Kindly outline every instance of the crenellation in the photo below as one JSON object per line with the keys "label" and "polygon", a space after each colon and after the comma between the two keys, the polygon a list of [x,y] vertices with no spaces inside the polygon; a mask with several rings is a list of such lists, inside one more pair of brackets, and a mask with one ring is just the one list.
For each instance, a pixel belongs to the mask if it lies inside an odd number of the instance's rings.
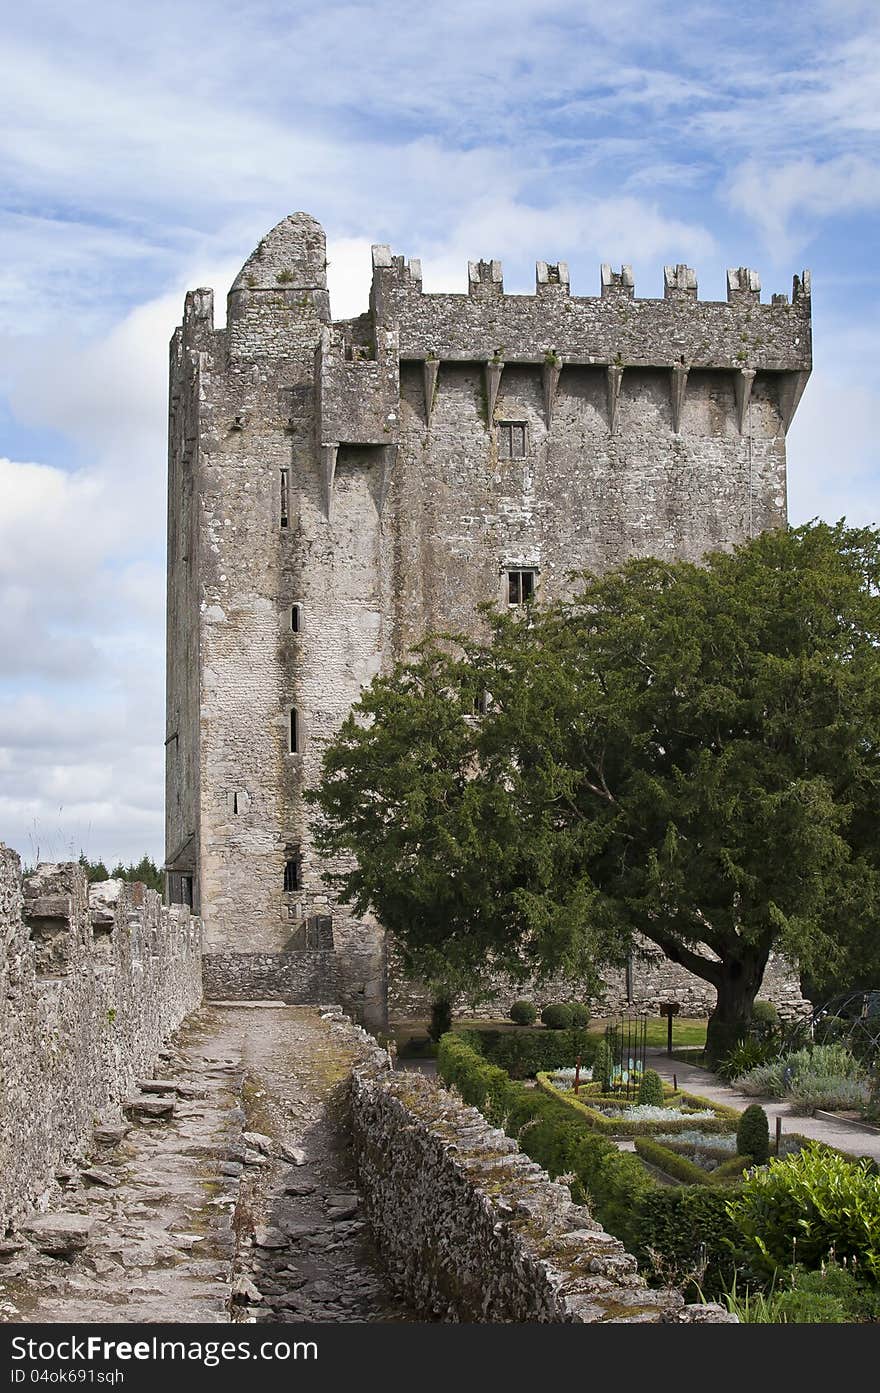
{"label": "crenellation", "polygon": [[[322,751],[369,680],[404,657],[428,631],[482,632],[481,601],[507,604],[506,569],[534,569],[542,600],[566,594],[572,570],[607,568],[631,556],[651,554],[694,559],[785,521],[785,435],[811,367],[809,275],[796,276],[793,302],[762,304],[756,272],[730,270],[727,301],[698,301],[696,273],[684,265],[666,268],[663,299],[636,298],[632,268],[603,266],[600,295],[572,296],[566,263],[537,262],[535,295],[505,295],[500,261],[470,262],[468,294],[423,293],[420,264],[375,245],[369,311],[350,320],[331,320],[323,229],[310,216],[294,213],[265,237],[232,283],[226,329],[212,329],[209,291],[191,292],[170,354],[167,833],[169,884],[203,911],[210,989],[305,999],[320,986],[373,1026],[384,1021],[388,966],[382,929],[337,902],[322,877],[337,868],[316,856],[302,792],[319,777]],[[293,897],[284,885],[289,846],[299,847],[300,882]],[[316,915],[333,921],[322,949],[305,945]],[[290,606],[296,603],[306,619],[299,633],[290,634]],[[298,749],[291,750],[291,710],[297,711]],[[229,813],[229,794],[237,790],[243,811]]]}
{"label": "crenellation", "polygon": [[468,261],[468,295],[479,298],[495,297],[503,295],[503,284],[502,265],[501,260],[488,260]]}
{"label": "crenellation", "polygon": [[696,300],[698,296],[697,276],[694,269],[684,264],[679,264],[675,266],[664,266],[664,298],[668,300]]}
{"label": "crenellation", "polygon": [[729,303],[746,304],[760,303],[761,282],[758,272],[749,268],[727,268],[727,298]]}
{"label": "crenellation", "polygon": [[604,262],[601,267],[601,289],[600,293],[602,298],[616,298],[626,300],[634,299],[635,285],[632,267],[628,265],[622,265],[619,272],[615,272],[610,264]]}

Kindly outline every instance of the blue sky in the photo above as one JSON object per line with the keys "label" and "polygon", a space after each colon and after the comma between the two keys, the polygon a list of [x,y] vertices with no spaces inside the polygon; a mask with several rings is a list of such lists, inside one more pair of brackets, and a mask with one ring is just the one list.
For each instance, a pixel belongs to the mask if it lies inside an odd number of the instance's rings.
{"label": "blue sky", "polygon": [[851,0],[725,4],[643,0],[558,5],[551,0],[454,0],[429,8],[400,3],[247,3],[152,0],[149,6],[94,0],[87,6],[34,0],[3,19],[5,62],[0,111],[0,837],[30,860],[86,852],[112,859],[162,854],[166,347],[188,287],[213,284],[221,303],[234,273],[263,234],[289,211],[307,210],[328,230],[332,311],[339,318],[365,309],[372,241],[423,259],[426,290],[465,290],[467,259],[501,257],[507,290],[532,290],[535,259],[569,261],[573,294],[597,294],[601,261],[634,264],[637,295],[660,296],[665,261],[695,265],[702,298],[723,299],[727,266],[758,268],[765,294],[791,290],[792,273],[812,268],[815,369],[789,436],[790,517],[880,523],[876,421],[880,412],[880,6]]}

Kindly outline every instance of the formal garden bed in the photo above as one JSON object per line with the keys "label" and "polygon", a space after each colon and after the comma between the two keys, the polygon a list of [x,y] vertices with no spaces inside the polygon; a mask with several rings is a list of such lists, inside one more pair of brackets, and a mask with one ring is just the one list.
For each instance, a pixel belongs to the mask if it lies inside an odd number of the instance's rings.
{"label": "formal garden bed", "polygon": [[663,1103],[653,1105],[625,1098],[618,1092],[605,1092],[601,1081],[589,1081],[580,1085],[577,1095],[571,1070],[537,1073],[538,1087],[582,1115],[596,1131],[612,1137],[627,1137],[686,1131],[698,1122],[706,1133],[735,1133],[739,1114],[736,1110],[710,1101],[693,1094],[663,1086]]}
{"label": "formal garden bed", "polygon": [[[587,1203],[598,1220],[634,1253],[648,1281],[676,1283],[694,1294],[723,1299],[745,1320],[831,1322],[876,1320],[880,1312],[880,1184],[875,1167],[800,1136],[784,1136],[780,1157],[770,1156],[766,1114],[758,1106],[747,1110],[757,1123],[763,1161],[743,1149],[745,1116],[698,1098],[664,1089],[661,1114],[692,1109],[682,1123],[644,1132],[660,1119],[634,1119],[636,1152],[620,1151],[612,1135],[614,1121],[594,1105],[621,1106],[620,1096],[602,1093],[593,1079],[584,1079],[591,1102],[581,1102],[580,1084],[601,1044],[595,1039],[593,1057],[546,1062],[534,1072],[547,1076],[538,1089],[514,1078],[489,1057],[498,1044],[489,1031],[446,1034],[439,1043],[439,1074],[553,1176],[565,1178],[576,1201]],[[575,1069],[579,1080],[579,1098],[572,1095]],[[693,1113],[706,1111],[712,1116],[695,1119]]]}

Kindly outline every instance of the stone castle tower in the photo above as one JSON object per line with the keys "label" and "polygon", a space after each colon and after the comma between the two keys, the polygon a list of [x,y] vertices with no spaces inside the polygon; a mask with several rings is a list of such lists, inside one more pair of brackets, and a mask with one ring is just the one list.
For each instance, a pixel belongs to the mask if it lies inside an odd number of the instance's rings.
{"label": "stone castle tower", "polygon": [[785,436],[812,366],[809,274],[794,278],[793,294],[761,304],[759,276],[748,268],[728,271],[727,302],[699,302],[695,272],[686,266],[666,267],[663,299],[636,299],[631,268],[602,267],[600,296],[572,297],[566,264],[537,263],[535,295],[505,295],[498,260],[470,263],[468,295],[422,293],[420,265],[375,246],[369,311],[340,323],[330,320],[324,232],[311,216],[296,212],[266,235],[231,286],[226,328],[214,329],[212,291],[191,291],[170,348],[166,861],[170,899],[192,902],[204,916],[207,995],[343,1002],[367,1025],[383,1023],[388,955],[379,926],[353,918],[327,893],[311,843],[301,791],[318,777],[322,747],[366,684],[433,628],[473,629],[478,602],[492,597],[502,606],[561,594],[574,568],[602,569],[639,553],[696,559],[786,521]]}

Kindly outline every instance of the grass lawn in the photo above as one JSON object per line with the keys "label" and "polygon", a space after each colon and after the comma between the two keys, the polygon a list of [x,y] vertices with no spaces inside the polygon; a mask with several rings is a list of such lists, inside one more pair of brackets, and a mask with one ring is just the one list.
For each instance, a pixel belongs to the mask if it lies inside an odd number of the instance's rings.
{"label": "grass lawn", "polygon": [[[424,1055],[429,1048],[428,1021],[423,1018],[397,1021],[390,1026],[389,1033],[396,1043],[399,1053]],[[675,1017],[673,1021],[673,1049],[691,1046],[705,1047],[706,1019]],[[504,1031],[516,1031],[523,1028],[506,1019],[478,1018],[458,1018],[453,1021],[453,1031],[480,1029]],[[667,1018],[648,1016],[646,1042],[649,1047],[664,1048],[667,1042]],[[589,1031],[598,1034],[603,1032],[607,1021],[598,1019],[590,1022]]]}

